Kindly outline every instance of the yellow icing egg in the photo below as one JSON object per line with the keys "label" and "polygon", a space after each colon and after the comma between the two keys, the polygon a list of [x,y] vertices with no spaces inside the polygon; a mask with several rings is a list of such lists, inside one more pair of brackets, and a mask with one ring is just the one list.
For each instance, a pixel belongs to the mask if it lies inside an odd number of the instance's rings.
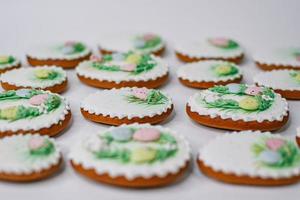
{"label": "yellow icing egg", "polygon": [[0,63],[8,63],[9,61],[9,56],[0,56]]}
{"label": "yellow icing egg", "polygon": [[44,79],[48,78],[51,73],[51,71],[46,69],[38,69],[40,70],[36,70],[34,73],[37,78]]}
{"label": "yellow icing egg", "polygon": [[136,148],[138,149],[134,149],[132,153],[131,158],[132,162],[139,163],[143,163],[152,161],[155,158],[156,154],[156,150],[148,148]]}
{"label": "yellow icing egg", "polygon": [[131,64],[138,64],[141,58],[142,57],[138,54],[132,54],[130,55],[126,58],[126,61]]}
{"label": "yellow icing egg", "polygon": [[257,110],[259,106],[259,103],[257,99],[253,97],[246,97],[239,102],[239,107],[246,110]]}
{"label": "yellow icing egg", "polygon": [[231,67],[227,65],[223,65],[216,67],[215,70],[216,73],[221,75],[225,75],[230,73],[231,71]]}
{"label": "yellow icing egg", "polygon": [[18,108],[14,106],[12,107],[5,108],[0,111],[0,117],[3,119],[12,120],[16,119],[18,110]]}
{"label": "yellow icing egg", "polygon": [[300,73],[299,73],[295,76],[295,80],[296,80],[300,82]]}

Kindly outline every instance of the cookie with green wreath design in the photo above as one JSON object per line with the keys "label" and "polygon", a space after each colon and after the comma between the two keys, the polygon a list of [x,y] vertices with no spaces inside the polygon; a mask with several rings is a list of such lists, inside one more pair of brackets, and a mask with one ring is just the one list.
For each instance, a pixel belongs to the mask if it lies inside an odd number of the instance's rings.
{"label": "cookie with green wreath design", "polygon": [[85,44],[81,42],[75,41],[67,41],[65,42],[59,42],[51,44],[42,44],[36,45],[27,51],[27,59],[28,63],[32,66],[43,66],[45,65],[50,66],[54,65],[55,66],[59,66],[65,68],[75,68],[81,61],[88,60],[91,54],[91,49]]}
{"label": "cookie with green wreath design", "polygon": [[55,93],[60,93],[64,91],[67,87],[67,76],[65,71],[61,68],[53,66],[40,66],[42,67],[23,68],[11,70],[1,75],[0,80],[2,87],[6,90],[18,89],[25,88],[37,89],[48,90]]}
{"label": "cookie with green wreath design", "polygon": [[244,184],[270,186],[291,184],[300,181],[300,150],[295,141],[286,138],[282,136],[271,134],[270,132],[250,131],[243,131],[224,134],[216,138],[200,149],[198,157],[198,165],[203,173],[212,178],[225,182],[236,184]]}
{"label": "cookie with green wreath design", "polygon": [[12,90],[0,93],[0,137],[3,137],[7,135],[17,134],[38,133],[45,135],[53,136],[56,135],[66,128],[69,122],[71,117],[71,113],[68,102],[61,96],[57,94],[46,91],[41,90],[27,89],[21,89],[19,90]]}
{"label": "cookie with green wreath design", "polygon": [[271,89],[266,87],[260,87],[252,85],[240,84],[236,84],[232,83],[224,86],[215,86],[208,89],[199,91],[190,98],[186,106],[186,110],[190,118],[201,124],[208,126],[225,129],[236,130],[268,130],[272,131],[280,128],[285,125],[288,119],[288,106],[287,102],[280,94],[276,93]]}
{"label": "cookie with green wreath design", "polygon": [[286,47],[276,47],[265,49],[261,49],[257,50],[255,56],[254,54],[254,59],[258,67],[262,68],[261,69],[269,71],[269,70],[280,69],[287,69],[300,70],[300,48],[298,47],[290,47],[284,46]]}
{"label": "cookie with green wreath design", "polygon": [[152,55],[146,54],[141,54],[133,52],[128,52],[126,53],[116,53],[105,55],[101,57],[95,56],[91,56],[90,60],[80,63],[76,69],[77,75],[82,82],[89,85],[102,88],[108,88],[133,87],[135,86],[151,88],[155,88],[165,83],[167,79],[168,75],[168,66],[159,58]]}
{"label": "cookie with green wreath design", "polygon": [[190,161],[190,148],[188,143],[183,136],[176,133],[170,129],[159,126],[152,126],[148,124],[133,124],[131,125],[124,125],[117,127],[113,127],[95,134],[95,133],[86,135],[73,145],[69,156],[71,163],[74,169],[83,175],[100,182],[127,187],[157,187],[172,183],[180,178],[187,169]]}
{"label": "cookie with green wreath design", "polygon": [[0,156],[0,180],[8,181],[23,182],[35,181],[46,178],[52,175],[59,170],[62,163],[62,158],[60,150],[56,143],[54,139],[50,138],[47,136],[42,136],[38,134],[29,134],[23,135],[19,134],[5,137],[0,140],[0,151],[2,152]]}
{"label": "cookie with green wreath design", "polygon": [[296,100],[300,99],[300,72],[296,70],[293,70],[284,69],[280,70],[274,70],[270,71],[262,72],[256,75],[253,79],[256,84],[262,86],[270,87],[271,88],[284,97],[288,99],[292,99]]}
{"label": "cookie with green wreath design", "polygon": [[160,90],[134,87],[132,88],[127,87],[125,88],[115,89],[99,91],[90,95],[83,99],[81,106],[81,113],[86,119],[100,123],[115,125],[128,124],[137,122],[138,123],[148,123],[155,124],[160,122],[166,119],[171,113],[173,109],[173,104],[171,98],[166,94]]}
{"label": "cookie with green wreath design", "polygon": [[177,75],[181,83],[189,87],[200,88],[207,88],[212,87],[216,85],[225,85],[231,83],[239,83],[242,78],[242,71],[239,66],[233,63],[223,61],[211,60],[209,61],[195,62],[186,64],[179,68]]}
{"label": "cookie with green wreath design", "polygon": [[143,54],[154,54],[158,56],[162,55],[163,52],[165,48],[165,43],[161,37],[159,35],[151,33],[139,33],[135,34],[125,33],[119,34],[110,34],[110,35],[103,38],[102,39],[99,44],[99,49],[102,54],[109,54],[117,52],[125,52],[132,51]]}
{"label": "cookie with green wreath design", "polygon": [[187,62],[191,62],[207,60],[222,60],[236,63],[240,63],[242,61],[244,54],[243,50],[239,43],[232,39],[223,37],[213,37],[203,40],[198,39],[193,41],[185,42],[179,42],[175,47],[175,51],[178,58],[182,61]]}
{"label": "cookie with green wreath design", "polygon": [[21,63],[20,63],[19,59],[18,59],[15,57],[11,55],[0,55],[0,74],[1,74],[9,70],[10,70],[14,69],[19,68],[21,67]]}

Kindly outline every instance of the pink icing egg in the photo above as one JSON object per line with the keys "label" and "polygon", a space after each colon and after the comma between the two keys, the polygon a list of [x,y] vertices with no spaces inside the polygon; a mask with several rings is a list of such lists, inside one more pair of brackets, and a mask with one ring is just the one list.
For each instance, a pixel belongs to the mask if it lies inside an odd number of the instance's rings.
{"label": "pink icing egg", "polygon": [[66,41],[64,45],[67,46],[72,46],[76,44],[76,42],[74,41]]}
{"label": "pink icing egg", "polygon": [[134,89],[133,89],[132,93],[134,94],[132,95],[140,99],[145,100],[146,100],[149,92],[149,89],[145,88],[136,88]]}
{"label": "pink icing egg", "polygon": [[32,97],[29,99],[29,103],[32,105],[36,105],[36,106],[40,105],[46,101],[48,97],[48,94],[38,94],[40,95],[36,95]]}
{"label": "pink icing egg", "polygon": [[134,133],[133,138],[134,140],[144,142],[149,142],[154,141],[160,138],[160,133],[157,129],[153,128],[143,128],[138,130]]}
{"label": "pink icing egg", "polygon": [[259,87],[253,86],[255,87],[250,87],[245,90],[245,93],[249,95],[257,95],[258,94],[263,90]]}
{"label": "pink icing egg", "polygon": [[300,61],[300,55],[298,56],[296,56],[296,60],[299,61]]}
{"label": "pink icing egg", "polygon": [[31,138],[28,143],[29,149],[32,150],[36,150],[44,146],[45,142],[45,139],[41,137],[33,137],[35,138]]}
{"label": "pink icing egg", "polygon": [[285,141],[281,139],[277,138],[271,138],[266,141],[266,146],[271,150],[276,151],[280,148],[285,144]]}
{"label": "pink icing egg", "polygon": [[220,37],[221,38],[216,38],[210,39],[211,44],[216,45],[214,46],[226,47],[228,45],[229,41],[229,39]]}
{"label": "pink icing egg", "polygon": [[136,68],[136,64],[128,64],[120,66],[120,69],[127,72],[131,72],[135,70]]}
{"label": "pink icing egg", "polygon": [[91,61],[96,62],[101,62],[102,58],[100,56],[92,55],[91,54],[90,59]]}
{"label": "pink icing egg", "polygon": [[148,41],[153,39],[157,36],[154,34],[148,33],[144,35],[143,38],[145,41]]}

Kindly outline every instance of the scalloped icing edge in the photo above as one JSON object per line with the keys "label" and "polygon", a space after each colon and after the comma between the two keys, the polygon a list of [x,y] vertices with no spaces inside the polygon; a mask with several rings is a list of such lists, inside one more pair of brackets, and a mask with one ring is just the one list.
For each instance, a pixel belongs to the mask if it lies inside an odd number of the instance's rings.
{"label": "scalloped icing edge", "polygon": [[17,66],[22,63],[20,62],[21,61],[17,58],[13,56],[15,60],[13,63],[8,64],[0,65],[1,66],[0,69],[1,70],[12,68]]}
{"label": "scalloped icing edge", "polygon": [[38,166],[34,166],[36,167],[29,170],[19,169],[17,170],[16,168],[2,169],[0,167],[0,173],[14,174],[19,175],[25,174],[27,175],[33,173],[38,173],[44,170],[50,169],[51,167],[57,165],[62,157],[61,151],[57,144],[55,140],[46,135],[32,134],[28,134],[24,135],[20,134],[15,135],[7,136],[1,139],[0,140],[5,140],[17,137],[30,137],[35,136],[44,137],[51,141],[54,144],[55,148],[55,156],[52,160],[47,162],[46,164]]}
{"label": "scalloped icing edge", "polygon": [[[157,73],[155,77],[147,78],[145,78],[142,76],[137,75],[133,76],[126,80],[113,80],[109,77],[103,78],[101,79],[97,78],[85,73],[84,70],[81,70],[80,72],[80,66],[91,61],[84,61],[79,64],[76,68],[76,74],[84,77],[87,78],[94,80],[105,81],[119,83],[125,81],[123,82],[136,81],[134,82],[145,81],[156,80],[168,74],[169,70],[169,68],[167,64],[163,63],[162,59],[156,56],[150,55],[156,59],[154,60],[158,60],[159,64],[163,66],[165,66],[160,68],[165,68],[165,70],[161,70],[161,74]],[[146,71],[145,73],[147,73]]]}
{"label": "scalloped icing edge", "polygon": [[9,131],[13,131],[15,132],[21,130],[26,131],[30,130],[37,131],[44,128],[49,128],[53,125],[60,123],[60,121],[66,120],[65,119],[65,118],[71,111],[69,104],[69,103],[66,99],[66,98],[60,95],[53,93],[52,93],[49,91],[44,91],[49,94],[54,94],[59,96],[63,102],[64,102],[65,106],[64,110],[62,111],[60,115],[53,119],[54,118],[50,118],[52,119],[47,122],[49,123],[43,126],[33,127],[29,126],[31,125],[23,126],[23,127],[18,129],[14,129],[8,128],[4,126],[0,127],[0,131],[2,132]]}
{"label": "scalloped icing edge", "polygon": [[[211,168],[215,171],[217,172],[221,172],[227,174],[233,174],[237,176],[249,176],[252,178],[261,178],[266,179],[271,178],[276,179],[285,178],[289,178],[291,177],[300,175],[300,166],[299,168],[294,170],[287,174],[287,173],[278,174],[277,176],[271,175],[272,174],[259,175],[247,173],[246,171],[240,171],[238,172],[234,170],[224,169],[221,167],[213,166],[209,164],[202,159],[201,156],[201,152],[204,147],[205,149],[205,146],[201,147],[203,148],[200,148],[197,158],[197,159],[202,161],[203,162],[205,166],[207,166]],[[263,134],[274,137],[280,137],[284,138],[284,137],[279,135],[275,135],[270,132],[253,131],[249,130],[247,131],[240,131],[228,132],[222,135],[217,136],[216,138],[210,141],[207,145],[213,142],[213,141],[223,137],[227,137],[228,135],[232,135],[234,134],[238,136],[239,135],[245,133]]]}
{"label": "scalloped icing edge", "polygon": [[277,62],[268,61],[270,62],[266,61],[263,61],[254,59],[255,62],[261,65],[268,65],[269,67],[273,66],[282,67],[280,66],[285,67],[292,67],[296,69],[300,68],[300,62],[299,64],[289,63],[290,64]]}
{"label": "scalloped icing edge", "polygon": [[[283,101],[285,105],[284,107],[284,111],[281,115],[276,117],[272,116],[271,118],[263,118],[249,119],[246,115],[242,117],[239,116],[234,114],[228,114],[220,112],[216,111],[211,112],[209,109],[205,110],[206,114],[202,113],[203,111],[204,110],[198,111],[201,109],[198,105],[194,103],[194,99],[198,97],[199,93],[200,92],[197,92],[189,98],[187,104],[190,108],[191,111],[194,112],[198,113],[200,115],[209,116],[210,118],[214,118],[219,116],[222,119],[230,119],[234,121],[243,120],[244,122],[255,121],[261,123],[266,120],[271,122],[276,121],[281,121],[285,118],[284,117],[288,115],[288,104],[286,100],[287,99],[282,98],[281,94],[275,93],[279,99],[280,98]],[[192,101],[192,106],[191,104]]]}
{"label": "scalloped icing edge", "polygon": [[[149,115],[143,114],[145,115],[127,115],[123,114],[123,115],[116,113],[103,113],[94,111],[89,109],[87,104],[84,104],[85,99],[89,97],[90,96],[109,91],[128,89],[134,89],[139,87],[122,87],[124,88],[117,89],[115,88],[111,89],[107,89],[100,91],[98,91],[89,95],[85,98],[83,100],[81,103],[80,108],[86,111],[90,114],[107,116],[111,118],[117,117],[119,119],[127,118],[129,120],[135,117],[141,118],[146,117],[153,117],[159,115],[160,115],[166,112],[170,109],[172,108],[173,104],[171,97],[164,92],[163,92],[160,90],[158,91],[162,92],[169,100],[169,103],[163,110],[159,112],[153,113]],[[142,87],[140,88],[144,88],[146,87]]]}
{"label": "scalloped icing edge", "polygon": [[50,81],[48,85],[40,86],[42,85],[40,85],[36,87],[35,88],[39,88],[43,89],[49,87],[50,87],[61,84],[62,83],[67,80],[67,75],[65,71],[60,67],[58,67],[53,65],[49,66],[39,66],[27,68],[20,68],[11,70],[6,72],[0,76],[0,81],[3,82],[20,87],[30,87],[34,88],[32,85],[25,85],[13,82],[14,78],[7,78],[3,80],[3,76],[8,76],[6,75],[15,71],[30,70],[34,71],[36,68],[36,70],[41,69],[54,69],[59,71],[62,76],[63,77],[59,80],[55,80],[51,85],[50,83]]}
{"label": "scalloped icing edge", "polygon": [[[167,131],[173,135],[175,135],[176,139],[177,139],[181,140],[183,145],[184,145],[187,150],[183,157],[179,162],[177,158],[177,160],[176,165],[168,165],[167,167],[163,168],[152,168],[153,171],[149,170],[145,170],[140,173],[135,172],[137,171],[132,170],[132,173],[128,172],[129,171],[123,172],[114,172],[111,168],[107,169],[95,169],[94,166],[87,164],[82,161],[76,160],[72,154],[72,151],[69,155],[69,158],[73,163],[77,165],[81,165],[84,169],[88,170],[92,169],[99,175],[108,174],[111,178],[115,178],[120,176],[124,176],[127,180],[132,180],[139,177],[142,177],[146,179],[150,179],[151,177],[158,176],[159,178],[163,178],[167,176],[169,174],[175,174],[179,172],[182,168],[186,166],[191,159],[191,150],[190,146],[188,142],[184,136],[168,128],[158,125],[154,126],[147,123],[148,124],[144,124],[132,123],[134,124],[126,125],[124,124],[118,127],[128,127],[132,126],[147,127],[153,127],[157,128],[161,130]],[[117,127],[111,127],[101,132],[108,131]],[[133,166],[136,167],[140,167],[138,166]]]}
{"label": "scalloped icing edge", "polygon": [[[226,63],[225,61],[213,60],[210,60],[206,61],[202,61],[189,63],[185,64],[178,69],[177,72],[177,77],[181,79],[190,81],[191,82],[212,82],[217,83],[223,81],[230,81],[241,78],[243,74],[243,72],[241,68],[237,65],[233,63],[231,64],[233,64],[238,68],[239,72],[236,74],[231,76],[227,76],[223,77],[210,79],[206,78],[202,79],[192,79],[186,75],[182,74],[182,72],[184,69],[184,68],[189,66],[190,65],[199,64],[199,65],[205,62],[220,62]],[[198,67],[201,68],[201,66]]]}
{"label": "scalloped icing edge", "polygon": [[257,77],[260,75],[264,74],[268,74],[272,72],[273,71],[281,72],[282,71],[295,71],[291,69],[290,70],[288,69],[283,69],[281,70],[277,70],[267,71],[261,72],[253,77],[253,79],[254,83],[255,83],[260,86],[263,86],[271,88],[274,90],[278,90],[291,91],[300,91],[300,85],[299,83],[299,87],[295,88],[279,88],[281,87],[272,86],[268,84],[264,84],[260,83]]}

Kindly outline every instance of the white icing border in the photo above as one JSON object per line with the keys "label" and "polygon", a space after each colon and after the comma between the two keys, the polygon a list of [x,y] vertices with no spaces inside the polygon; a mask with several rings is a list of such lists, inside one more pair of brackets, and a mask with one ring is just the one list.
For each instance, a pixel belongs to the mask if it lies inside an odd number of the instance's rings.
{"label": "white icing border", "polygon": [[[203,61],[188,63],[181,66],[177,71],[177,77],[183,79],[183,80],[187,80],[191,82],[213,82],[215,83],[223,81],[230,81],[241,78],[242,76],[242,69],[237,65],[233,63],[230,64],[232,64],[239,70],[237,74],[226,76],[217,77],[217,76],[213,78],[207,76],[199,78],[193,78],[189,76],[190,71],[189,70],[188,72],[189,68],[196,67],[197,64],[199,68],[206,67],[206,65],[211,65],[225,63],[229,63],[225,61],[215,60],[206,60],[208,61]],[[207,69],[206,73],[209,73]]]}
{"label": "white icing border", "polygon": [[0,167],[0,173],[10,174],[17,175],[28,175],[34,173],[38,173],[42,171],[43,170],[47,170],[56,165],[61,161],[62,155],[60,149],[57,144],[55,140],[46,135],[32,134],[27,134],[23,135],[21,134],[17,134],[19,135],[14,135],[3,137],[5,138],[0,139],[0,145],[7,140],[13,140],[14,138],[18,138],[22,137],[26,138],[27,137],[41,137],[45,138],[49,140],[53,143],[55,150],[56,151],[52,153],[55,155],[51,155],[51,159],[49,160],[45,159],[46,163],[45,161],[44,163],[39,165],[35,165],[30,168],[23,166],[18,167],[16,166],[11,166],[8,168],[1,169],[1,164]]}
{"label": "white icing border", "polygon": [[300,174],[300,166],[297,168],[293,170],[285,171],[271,171],[273,170],[268,171],[266,171],[268,170],[251,173],[250,172],[239,169],[238,169],[238,165],[236,169],[232,169],[227,168],[224,166],[218,166],[214,165],[211,163],[209,163],[203,159],[203,153],[201,153],[206,147],[207,146],[213,144],[213,142],[228,136],[231,137],[234,135],[235,137],[239,137],[240,134],[255,134],[258,136],[262,134],[266,134],[264,135],[269,136],[288,139],[284,137],[279,135],[275,135],[269,132],[253,131],[247,130],[249,131],[232,132],[228,132],[222,135],[220,135],[213,140],[212,140],[207,144],[201,148],[200,149],[197,158],[203,162],[205,166],[211,167],[214,171],[218,172],[222,172],[228,174],[233,174],[237,176],[244,176],[244,175],[252,177],[250,178],[255,178],[257,177],[265,179],[272,178],[272,179],[289,178],[293,176],[299,176]]}
{"label": "white icing border", "polygon": [[85,101],[93,96],[95,96],[98,94],[113,91],[122,90],[126,90],[138,88],[139,87],[122,87],[124,88],[117,89],[115,88],[111,89],[107,89],[100,91],[95,92],[97,93],[93,93],[84,98],[81,104],[80,108],[86,111],[90,114],[107,116],[108,117],[112,118],[116,117],[120,119],[125,118],[129,119],[129,120],[135,117],[141,118],[148,117],[153,117],[159,115],[160,115],[166,112],[170,109],[172,108],[173,104],[171,97],[164,92],[163,92],[160,90],[158,91],[162,92],[169,100],[167,105],[165,105],[164,109],[163,109],[159,112],[154,112],[146,114],[135,115],[131,114],[131,115],[122,114],[115,112],[102,112],[95,110],[87,103]]}
{"label": "white icing border", "polygon": [[[76,68],[76,73],[81,76],[95,80],[105,81],[119,83],[124,81],[125,82],[133,81],[137,82],[142,81],[146,81],[155,80],[168,74],[169,68],[167,64],[160,58],[156,56],[151,55],[151,56],[157,63],[157,64],[153,69],[148,72],[144,72],[138,75],[126,76],[126,78],[122,79],[117,79],[116,77],[107,75],[107,76],[101,75],[104,73],[100,70],[93,70],[94,73],[89,72],[91,71],[86,71],[85,67],[91,63],[91,61],[84,61],[79,64]],[[151,73],[155,68],[159,68],[159,70],[157,70],[152,74],[149,77],[149,72]],[[128,72],[121,72],[124,73],[128,74]],[[111,72],[109,73],[113,73],[115,72]]]}
{"label": "white icing border", "polygon": [[[39,88],[43,89],[49,87],[50,87],[61,84],[62,83],[67,80],[67,75],[65,71],[60,67],[54,66],[37,66],[35,67],[23,68],[13,69],[15,70],[10,70],[0,75],[0,81],[3,82],[20,87],[24,87]],[[25,71],[32,71],[32,75],[33,74],[35,70],[39,70],[40,69],[52,69],[59,72],[62,77],[60,79],[48,80],[47,79],[47,84],[43,83],[45,85],[40,85],[34,86],[31,84],[26,84],[18,82],[14,82],[16,78],[12,76],[18,75],[18,73],[22,74]]]}
{"label": "white icing border", "polygon": [[[174,157],[169,159],[162,163],[156,163],[152,165],[143,164],[139,165],[123,165],[118,163],[110,162],[109,164],[105,163],[107,165],[101,165],[101,159],[98,163],[92,162],[86,162],[77,157],[77,154],[78,148],[82,148],[82,140],[78,141],[76,145],[73,145],[69,155],[69,159],[76,165],[81,165],[86,170],[93,169],[99,175],[108,174],[111,178],[115,178],[119,176],[124,176],[128,180],[132,180],[136,178],[141,177],[146,179],[150,179],[151,177],[156,176],[163,178],[170,174],[175,174],[179,172],[182,168],[186,166],[191,159],[191,150],[190,146],[188,142],[183,135],[179,134],[171,129],[156,125],[157,126],[152,126],[149,124],[139,124],[136,123],[128,125],[122,125],[119,127],[153,127],[158,129],[162,132],[167,132],[173,135],[176,139],[178,143],[178,148],[181,153],[181,156],[177,155]],[[103,132],[106,132],[117,127],[110,127]]]}

